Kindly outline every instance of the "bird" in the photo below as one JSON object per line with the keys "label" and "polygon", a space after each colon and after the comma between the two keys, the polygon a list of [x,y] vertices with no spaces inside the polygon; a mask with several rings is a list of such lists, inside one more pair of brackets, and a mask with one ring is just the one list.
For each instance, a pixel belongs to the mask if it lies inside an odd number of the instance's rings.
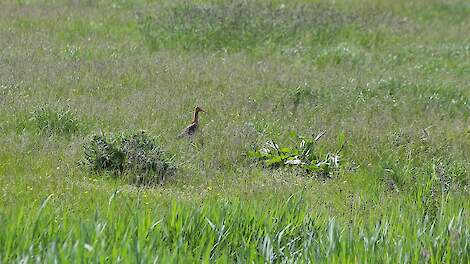
{"label": "bird", "polygon": [[196,106],[194,110],[193,118],[191,124],[186,127],[178,136],[177,138],[180,138],[185,136],[190,137],[194,135],[198,127],[198,118],[199,112],[205,112],[201,107],[197,106]]}

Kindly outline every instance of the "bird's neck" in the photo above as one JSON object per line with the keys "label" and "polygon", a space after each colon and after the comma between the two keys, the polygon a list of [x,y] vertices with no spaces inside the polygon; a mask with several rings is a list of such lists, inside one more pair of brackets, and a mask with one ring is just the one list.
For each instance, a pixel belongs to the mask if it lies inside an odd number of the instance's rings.
{"label": "bird's neck", "polygon": [[193,115],[193,118],[192,123],[198,123],[198,111],[196,110]]}

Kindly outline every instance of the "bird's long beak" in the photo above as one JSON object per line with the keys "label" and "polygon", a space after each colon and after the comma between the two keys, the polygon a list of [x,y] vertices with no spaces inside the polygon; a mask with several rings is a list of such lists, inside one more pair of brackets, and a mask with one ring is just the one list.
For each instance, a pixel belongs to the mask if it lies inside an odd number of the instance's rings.
{"label": "bird's long beak", "polygon": [[202,109],[200,109],[200,112],[202,112],[206,113],[206,111]]}

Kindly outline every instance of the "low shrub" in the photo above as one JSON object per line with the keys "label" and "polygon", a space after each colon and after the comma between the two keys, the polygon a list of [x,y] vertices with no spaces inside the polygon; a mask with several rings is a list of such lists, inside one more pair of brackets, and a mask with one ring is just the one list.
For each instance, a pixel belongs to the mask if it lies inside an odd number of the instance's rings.
{"label": "low shrub", "polygon": [[338,140],[341,147],[335,152],[326,152],[318,146],[317,142],[326,132],[319,133],[315,138],[308,138],[300,136],[294,132],[290,135],[294,140],[294,145],[281,147],[273,141],[267,141],[263,148],[254,147],[254,150],[247,151],[247,156],[253,158],[259,163],[268,168],[291,167],[295,167],[300,168],[308,174],[326,177],[328,177],[340,167],[340,157],[339,155],[345,143],[344,135],[341,135]]}
{"label": "low shrub", "polygon": [[167,158],[163,150],[157,143],[155,139],[142,131],[131,134],[111,135],[107,136],[101,133],[94,135],[85,143],[84,147],[83,157],[80,163],[92,171],[98,173],[106,172],[118,177],[125,177],[132,183],[138,185],[153,185],[158,183],[162,183],[170,176],[174,175],[176,169],[171,160]]}

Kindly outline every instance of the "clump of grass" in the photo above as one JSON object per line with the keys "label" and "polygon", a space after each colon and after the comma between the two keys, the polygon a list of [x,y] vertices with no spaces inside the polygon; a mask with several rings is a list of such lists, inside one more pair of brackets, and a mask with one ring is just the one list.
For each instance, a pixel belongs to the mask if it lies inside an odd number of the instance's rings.
{"label": "clump of grass", "polygon": [[55,135],[60,136],[70,136],[75,134],[79,132],[82,127],[80,126],[80,122],[75,113],[68,108],[56,108],[48,106],[43,106],[36,109],[30,114],[30,118],[22,125],[24,130],[28,128],[42,135],[51,136]]}
{"label": "clump of grass", "polygon": [[84,158],[82,164],[86,165],[91,171],[100,172],[104,171],[108,171],[116,173],[122,173],[124,169],[123,166],[125,162],[125,156],[121,149],[120,144],[121,139],[112,135],[107,137],[103,134],[98,134],[92,136],[90,140],[83,146],[84,150],[83,154]]}
{"label": "clump of grass", "polygon": [[265,147],[248,151],[247,156],[253,158],[266,167],[272,168],[289,167],[295,167],[300,168],[306,172],[306,173],[321,176],[329,176],[340,167],[340,158],[339,154],[343,147],[345,142],[344,136],[340,137],[339,142],[341,147],[334,153],[325,151],[316,144],[325,133],[325,132],[320,133],[314,138],[309,138],[298,135],[292,131],[291,136],[294,140],[294,145],[292,146],[281,147],[273,141],[267,141]]}
{"label": "clump of grass", "polygon": [[[301,4],[289,6],[253,1],[230,1],[219,4],[203,5],[190,2],[184,2],[161,8],[157,12],[141,16],[139,23],[140,31],[152,49],[170,48],[223,50],[230,51],[249,50],[259,47],[275,47],[287,44],[295,44],[306,35],[320,39],[324,31],[331,32],[357,21],[357,17],[346,13],[333,10],[321,5]],[[326,34],[330,37],[335,34]]]}
{"label": "clump of grass", "polygon": [[83,146],[84,150],[81,164],[94,172],[101,174],[104,172],[109,173],[115,176],[127,178],[132,183],[138,185],[153,185],[158,183],[162,183],[170,176],[174,175],[176,168],[169,158],[167,158],[163,150],[157,143],[155,139],[142,131],[130,134],[112,135],[107,136],[102,134],[93,135],[89,141]]}

